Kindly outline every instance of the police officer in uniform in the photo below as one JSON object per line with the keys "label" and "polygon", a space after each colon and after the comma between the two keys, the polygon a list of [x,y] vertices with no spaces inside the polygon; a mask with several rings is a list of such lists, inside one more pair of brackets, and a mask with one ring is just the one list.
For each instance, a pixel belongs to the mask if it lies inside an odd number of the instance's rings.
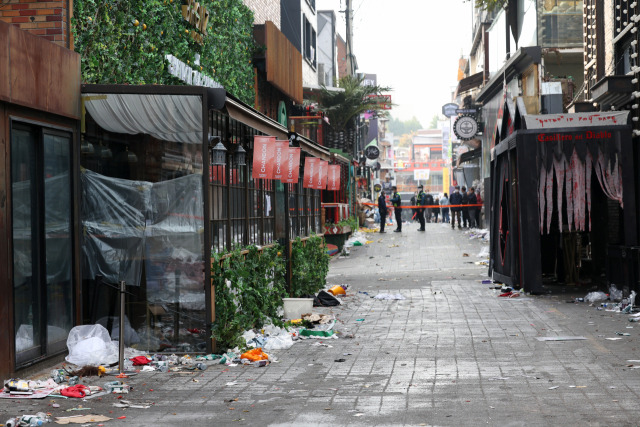
{"label": "police officer in uniform", "polygon": [[381,191],[378,200],[378,206],[380,218],[380,233],[385,233],[385,230],[384,232],[386,222],[387,212],[386,199],[384,191]]}
{"label": "police officer in uniform", "polygon": [[[418,188],[419,191],[417,197],[417,206],[426,206],[426,194],[423,190],[423,185],[419,185]],[[416,231],[425,231],[425,218],[424,214],[425,208],[418,208],[417,212],[417,216],[420,223],[420,228]]]}
{"label": "police officer in uniform", "polygon": [[392,196],[390,200],[394,208],[394,213],[397,225],[397,227],[393,232],[401,232],[402,226],[402,217],[401,219],[402,212],[400,208],[401,204],[401,196],[397,191],[397,187],[393,185],[392,190]]}

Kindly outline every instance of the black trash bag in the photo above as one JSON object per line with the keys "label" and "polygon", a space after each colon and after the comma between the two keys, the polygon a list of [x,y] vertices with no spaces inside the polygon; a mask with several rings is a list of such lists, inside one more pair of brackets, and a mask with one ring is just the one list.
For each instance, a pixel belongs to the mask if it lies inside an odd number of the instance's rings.
{"label": "black trash bag", "polygon": [[326,291],[322,290],[314,297],[313,307],[328,307],[340,305],[340,301],[332,295]]}

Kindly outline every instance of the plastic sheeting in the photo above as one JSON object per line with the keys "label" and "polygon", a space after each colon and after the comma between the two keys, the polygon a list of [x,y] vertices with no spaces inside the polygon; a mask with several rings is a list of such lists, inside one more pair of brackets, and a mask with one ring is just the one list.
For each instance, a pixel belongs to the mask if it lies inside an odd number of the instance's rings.
{"label": "plastic sheeting", "polygon": [[[84,272],[85,279],[93,279],[100,273],[106,282],[115,283],[124,280],[128,285],[139,286],[141,281],[143,262],[147,262],[145,266],[149,296],[158,300],[181,302],[177,282],[180,289],[195,287],[202,291],[202,269],[204,244],[203,235],[204,227],[202,189],[202,176],[196,173],[172,180],[155,183],[127,180],[107,177],[84,169],[81,177],[82,187],[82,205]],[[190,298],[185,295],[186,303],[194,303],[202,298]]]}

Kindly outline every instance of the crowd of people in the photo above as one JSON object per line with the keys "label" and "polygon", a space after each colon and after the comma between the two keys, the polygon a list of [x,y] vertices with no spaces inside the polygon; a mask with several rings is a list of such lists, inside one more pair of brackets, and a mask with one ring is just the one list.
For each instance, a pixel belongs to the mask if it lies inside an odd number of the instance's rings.
{"label": "crowd of people", "polygon": [[[420,225],[418,231],[425,232],[425,223],[450,223],[453,230],[457,221],[458,229],[467,228],[481,228],[481,207],[483,201],[480,195],[473,186],[468,189],[464,186],[456,186],[451,196],[446,193],[439,197],[424,192],[424,186],[418,185],[418,191],[411,197],[412,222],[418,221]],[[391,190],[388,202],[386,193],[382,190],[378,199],[378,207],[380,218],[380,233],[385,233],[385,219],[391,213],[387,202],[391,203],[397,226],[394,232],[402,232],[402,201],[395,185]]]}

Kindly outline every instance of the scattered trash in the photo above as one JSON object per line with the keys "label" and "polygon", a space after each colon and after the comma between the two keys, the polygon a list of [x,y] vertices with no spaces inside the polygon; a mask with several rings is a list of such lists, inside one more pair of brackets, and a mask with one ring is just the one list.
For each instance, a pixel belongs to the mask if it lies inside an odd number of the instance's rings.
{"label": "scattered trash", "polygon": [[341,304],[341,303],[336,297],[329,293],[323,290],[322,290],[314,297],[313,306],[316,307],[326,307],[337,306]]}
{"label": "scattered trash", "polygon": [[628,333],[616,332],[616,335],[623,336],[630,336],[630,333]]}
{"label": "scattered trash", "polygon": [[469,254],[468,253],[464,253],[463,252],[462,257],[469,257]]}
{"label": "scattered trash", "polygon": [[609,299],[612,301],[622,301],[623,299],[623,291],[618,289],[617,288],[613,283],[609,288]]}
{"label": "scattered trash", "polygon": [[624,339],[619,337],[615,337],[613,338],[606,338],[606,340],[615,341]]}
{"label": "scattered trash", "polygon": [[342,358],[338,359],[335,359],[334,362],[346,362],[346,359]]}
{"label": "scattered trash", "polygon": [[403,296],[404,295],[398,294],[381,293],[373,297],[374,299],[387,300],[403,300],[407,299]]}
{"label": "scattered trash", "polygon": [[70,354],[66,357],[66,361],[78,366],[97,365],[104,363],[113,363],[118,361],[118,355],[119,351],[117,341],[112,341],[108,331],[102,325],[96,324],[94,325],[83,325],[72,328],[67,339],[67,346]]}
{"label": "scattered trash", "polygon": [[559,388],[559,386],[551,386],[553,387],[549,387],[548,390],[554,390]]}
{"label": "scattered trash", "polygon": [[113,403],[114,408],[115,407],[124,408],[128,408],[147,409],[149,408],[154,404],[150,403],[138,404],[134,404],[131,402],[127,400],[120,400],[119,402]]}
{"label": "scattered trash", "polygon": [[520,297],[520,293],[516,292],[511,291],[507,292],[506,292],[499,295],[499,297],[514,298]]}
{"label": "scattered trash", "polygon": [[269,356],[261,350],[263,349],[261,348],[255,348],[257,349],[250,350],[244,353],[240,356],[240,359],[245,359],[251,362],[259,361],[264,360],[268,360]]}
{"label": "scattered trash", "polygon": [[363,318],[359,319],[356,319],[356,321],[361,322],[361,321],[365,321],[365,319]]}
{"label": "scattered trash", "polygon": [[586,340],[586,338],[582,336],[557,336],[555,337],[537,337],[535,338],[539,341],[565,341],[582,340]]}
{"label": "scattered trash", "polygon": [[337,337],[333,331],[310,330],[305,328],[302,328],[299,332],[300,337],[303,338],[337,338]]}
{"label": "scattered trash", "polygon": [[335,296],[340,295],[345,295],[346,293],[346,288],[340,285],[336,285],[332,287],[326,292],[328,292]]}
{"label": "scattered trash", "polygon": [[585,301],[592,304],[597,302],[604,301],[608,299],[608,295],[606,293],[602,292],[598,291],[600,292],[591,292],[587,294],[584,298]]}

